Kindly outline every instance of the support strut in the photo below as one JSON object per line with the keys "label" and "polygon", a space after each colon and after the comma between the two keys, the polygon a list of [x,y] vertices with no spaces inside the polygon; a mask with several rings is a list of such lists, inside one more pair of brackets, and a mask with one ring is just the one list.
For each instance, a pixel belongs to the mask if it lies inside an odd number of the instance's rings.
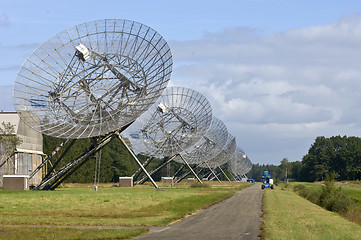
{"label": "support strut", "polygon": [[142,170],[150,180],[155,188],[158,190],[160,190],[160,189],[156,183],[152,178],[150,174],[148,172],[143,166],[142,164],[138,159],[133,152],[125,142],[120,135],[119,132],[117,132],[115,133],[120,141],[121,141],[128,151],[132,156]]}

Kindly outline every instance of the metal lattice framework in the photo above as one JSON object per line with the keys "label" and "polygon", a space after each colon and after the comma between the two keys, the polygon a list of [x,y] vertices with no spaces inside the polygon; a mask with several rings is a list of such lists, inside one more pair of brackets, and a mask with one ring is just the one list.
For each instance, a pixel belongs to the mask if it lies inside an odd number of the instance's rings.
{"label": "metal lattice framework", "polygon": [[133,121],[151,106],[159,97],[169,81],[172,68],[172,58],[170,50],[164,38],[150,27],[133,21],[116,19],[94,21],[78,25],[59,33],[38,47],[23,64],[16,79],[14,87],[14,104],[17,112],[27,113],[20,115],[23,121],[34,129],[48,135],[63,138],[86,138],[103,135],[121,128]]}
{"label": "metal lattice framework", "polygon": [[[37,189],[54,189],[92,156],[101,150],[112,138],[117,137],[125,145],[147,177],[151,179],[154,186],[158,187],[144,167],[127,145],[127,140],[136,152],[151,156],[159,156],[166,157],[163,166],[179,156],[201,183],[201,181],[188,163],[207,166],[216,175],[212,170],[220,166],[230,161],[231,172],[236,175],[243,175],[253,166],[242,150],[236,148],[236,139],[228,133],[226,126],[219,119],[212,117],[211,105],[203,95],[189,88],[179,87],[166,88],[172,71],[172,56],[168,45],[161,35],[151,28],[141,23],[120,19],[106,19],[81,24],[60,32],[38,47],[28,58],[21,67],[14,84],[14,105],[22,120],[33,129],[47,135],[66,139],[63,144],[67,146],[38,186]],[[94,143],[87,151],[59,169],[54,170],[77,138],[93,138]],[[31,175],[32,177],[59,150],[54,151]],[[120,133],[132,124],[131,131],[125,133],[126,139],[122,139]]]}
{"label": "metal lattice framework", "polygon": [[156,154],[150,152],[150,148],[149,150],[144,143],[142,135],[142,129],[143,121],[144,121],[142,116],[141,116],[134,122],[124,131],[121,134],[124,139],[131,148],[134,153],[139,154],[146,156],[153,156]]}
{"label": "metal lattice framework", "polygon": [[169,157],[179,153],[193,145],[205,135],[211,124],[212,118],[212,111],[211,106],[207,99],[200,93],[191,89],[182,87],[169,87],[164,92],[155,105],[152,106],[140,119],[143,123],[141,131],[141,137],[149,153],[160,156]]}
{"label": "metal lattice framework", "polygon": [[[212,110],[210,104],[206,98],[198,92],[188,88],[180,87],[169,87],[164,92],[157,102],[145,113],[128,129],[122,135],[129,140],[135,152],[150,156],[166,157],[165,161],[150,173],[151,175],[163,167],[171,161],[178,155],[195,176],[196,175],[188,162],[182,157],[180,153],[193,145],[201,139],[206,133],[211,125],[212,117]],[[143,178],[136,182],[141,183],[147,178]],[[151,157],[143,164],[148,165]],[[196,177],[200,183],[202,181],[196,176]]]}
{"label": "metal lattice framework", "polygon": [[[14,102],[15,108],[24,122],[34,129],[47,135],[67,139],[30,174],[31,177],[52,159],[56,161],[35,189],[54,189],[95,154],[96,166],[100,165],[100,150],[115,137],[119,139],[132,155],[134,159],[156,187],[159,188],[121,137],[119,133],[123,131],[155,102],[162,93],[169,81],[172,68],[172,57],[167,42],[156,31],[145,25],[133,21],[117,19],[109,19],[90,22],[78,25],[59,33],[38,47],[23,64],[16,79],[14,87]],[[56,168],[77,138],[92,138],[93,143],[85,152],[56,170]],[[97,181],[95,176],[94,185]]]}
{"label": "metal lattice framework", "polygon": [[[206,134],[195,144],[182,153],[182,156],[187,160],[189,164],[197,164],[209,161],[219,153],[223,148],[227,142],[228,132],[227,128],[223,122],[217,118],[213,116],[211,125]],[[175,157],[175,160],[180,162],[181,159]]]}
{"label": "metal lattice framework", "polygon": [[236,146],[236,141],[235,137],[228,133],[227,142],[223,149],[213,158],[206,163],[210,166],[210,167],[215,169],[216,168],[226,163],[231,159],[233,158],[233,154],[235,153],[237,145]]}
{"label": "metal lattice framework", "polygon": [[[209,159],[206,161],[204,161],[197,165],[197,167],[205,169],[208,169],[213,176],[220,182],[215,172],[216,168],[219,168],[222,173],[224,173],[220,166],[226,163],[231,159],[233,158],[234,152],[236,148],[236,142],[235,137],[234,137],[230,134],[227,131],[227,136],[226,143],[223,147],[220,152],[211,159]],[[177,181],[177,182],[181,181],[188,173],[187,173],[180,177]]]}
{"label": "metal lattice framework", "polygon": [[252,164],[248,157],[243,150],[239,147],[238,146],[234,154],[233,158],[229,163],[231,171],[235,176],[240,176],[244,175],[250,171],[252,167]]}

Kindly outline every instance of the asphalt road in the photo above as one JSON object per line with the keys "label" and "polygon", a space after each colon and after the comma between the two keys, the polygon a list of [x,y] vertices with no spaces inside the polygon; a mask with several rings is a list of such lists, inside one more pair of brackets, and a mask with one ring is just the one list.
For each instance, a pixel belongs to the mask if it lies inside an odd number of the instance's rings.
{"label": "asphalt road", "polygon": [[137,240],[165,240],[180,239],[191,240],[195,239],[199,240],[203,239],[212,240],[220,240],[225,239],[229,240],[234,239],[248,239],[246,240],[261,239],[257,236],[260,234],[262,208],[262,202],[263,190],[261,190],[261,186],[259,183],[238,192],[231,197],[225,200],[220,203],[199,212],[167,227],[154,230],[147,234],[140,237],[134,238]]}

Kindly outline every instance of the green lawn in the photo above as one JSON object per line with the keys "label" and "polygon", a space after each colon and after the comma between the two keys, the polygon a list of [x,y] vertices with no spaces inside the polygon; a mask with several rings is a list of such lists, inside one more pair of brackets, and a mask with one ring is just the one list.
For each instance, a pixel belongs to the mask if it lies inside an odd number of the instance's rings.
{"label": "green lawn", "polygon": [[25,224],[48,225],[98,225],[117,226],[121,225],[130,226],[141,226],[145,225],[164,226],[171,222],[196,210],[233,194],[241,186],[233,187],[192,188],[186,187],[168,188],[164,191],[157,191],[153,187],[143,186],[129,188],[104,187],[95,193],[92,187],[84,188],[70,188],[58,189],[54,191],[0,191],[0,222],[3,224]]}
{"label": "green lawn", "polygon": [[329,212],[299,196],[295,193],[278,187],[273,190],[265,189],[264,204],[264,230],[263,235],[264,239],[271,240],[294,239],[292,240],[317,239],[338,239],[342,240],[351,239],[360,239],[361,233],[361,228],[360,226],[345,219],[335,213]]}
{"label": "green lawn", "polygon": [[344,192],[348,195],[353,199],[357,201],[359,205],[360,204],[361,206],[361,187],[357,188],[355,187],[343,186],[342,188]]}
{"label": "green lawn", "polygon": [[[353,199],[359,204],[361,205],[361,184],[348,183],[340,182],[335,182],[336,185],[341,187],[343,191]],[[304,182],[293,182],[289,184],[289,185],[293,187],[299,184],[302,184],[309,188],[320,189],[323,183],[319,182],[308,183]]]}
{"label": "green lawn", "polygon": [[[105,239],[121,239],[133,237],[148,231],[145,226],[165,226],[176,220],[230,196],[250,184],[216,184],[210,187],[197,187],[183,186],[164,188],[164,191],[157,191],[151,186],[137,186],[133,188],[107,187],[100,187],[96,193],[92,187],[82,187],[60,188],[53,191],[8,191],[0,190],[0,224],[5,225],[24,225],[24,227],[12,227],[0,226],[0,238],[13,239],[67,239],[68,233],[74,238],[85,239],[96,239],[103,235]],[[92,229],[93,234],[86,234],[90,229],[43,228],[42,225],[59,226],[136,226],[140,229]],[[32,227],[28,225],[37,225],[41,227]],[[29,236],[24,238],[18,236]]]}
{"label": "green lawn", "polygon": [[20,226],[18,227],[6,227],[0,226],[0,239],[16,240],[27,239],[58,239],[67,240],[80,239],[84,240],[97,239],[127,239],[135,237],[148,232],[148,230],[144,228],[130,229],[87,229],[65,228],[57,228],[35,227]]}

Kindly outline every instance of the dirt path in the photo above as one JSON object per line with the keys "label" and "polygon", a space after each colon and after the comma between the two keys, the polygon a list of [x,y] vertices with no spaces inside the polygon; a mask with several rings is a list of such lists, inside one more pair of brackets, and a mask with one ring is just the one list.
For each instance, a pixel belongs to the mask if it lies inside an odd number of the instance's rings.
{"label": "dirt path", "polygon": [[160,240],[185,239],[189,240],[198,239],[216,240],[227,239],[260,239],[258,236],[260,232],[262,208],[262,200],[263,192],[259,183],[254,185],[237,193],[230,198],[220,203],[199,212],[198,213],[173,224],[168,227],[156,230],[156,228],[148,234],[133,239],[140,240]]}

